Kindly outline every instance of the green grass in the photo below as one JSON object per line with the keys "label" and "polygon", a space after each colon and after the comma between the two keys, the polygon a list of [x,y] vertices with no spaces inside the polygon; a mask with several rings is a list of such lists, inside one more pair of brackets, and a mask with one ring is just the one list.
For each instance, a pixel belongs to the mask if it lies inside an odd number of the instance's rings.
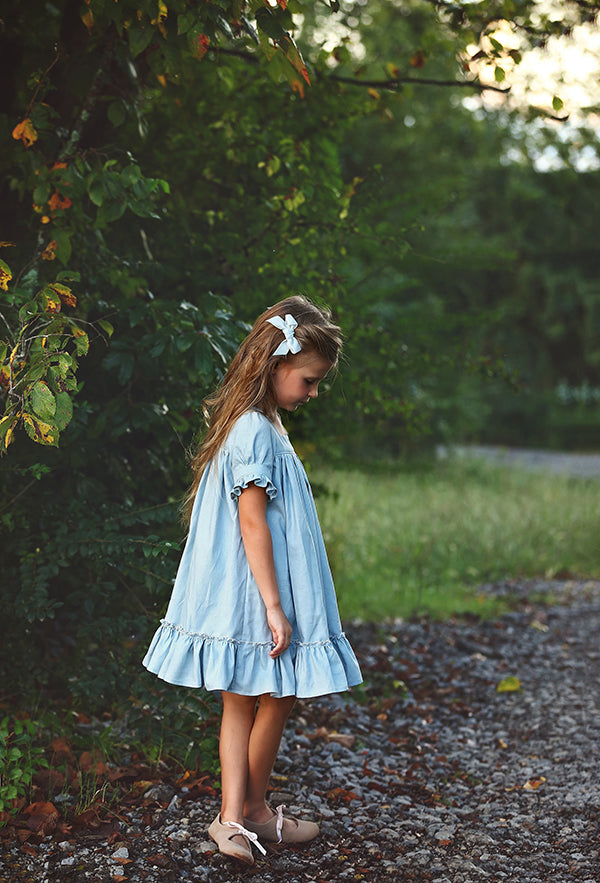
{"label": "green grass", "polygon": [[600,544],[597,537],[600,514],[600,482],[491,466],[479,461],[442,463],[431,469],[399,467],[360,468],[319,466],[311,470],[311,482],[325,485],[330,493],[317,496],[317,504],[334,576],[342,618],[373,620],[427,613],[440,617],[471,611],[486,614],[498,612],[498,604],[485,598],[478,587],[483,583],[508,577],[552,576],[567,572],[586,577],[600,577]]}

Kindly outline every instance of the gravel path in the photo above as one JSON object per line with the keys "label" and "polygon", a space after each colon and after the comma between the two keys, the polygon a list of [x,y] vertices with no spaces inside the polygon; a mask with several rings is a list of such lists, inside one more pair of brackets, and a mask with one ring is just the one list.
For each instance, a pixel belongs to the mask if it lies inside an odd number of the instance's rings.
{"label": "gravel path", "polygon": [[444,459],[451,454],[463,458],[477,458],[484,459],[501,466],[512,466],[584,478],[600,479],[600,454],[590,453],[566,453],[532,449],[482,445],[472,445],[468,446],[457,446],[450,448],[439,446],[437,452],[439,458]]}
{"label": "gravel path", "polygon": [[[166,784],[146,794],[145,807],[125,812],[108,842],[106,834],[59,841],[49,836],[24,855],[15,844],[0,856],[0,881],[154,883],[245,880],[326,883],[345,880],[463,883],[514,881],[521,883],[600,882],[600,815],[598,738],[600,734],[600,583],[536,582],[484,586],[484,590],[519,597],[517,611],[493,622],[393,623],[378,626],[356,623],[347,629],[363,664],[367,688],[348,697],[333,697],[298,704],[287,730],[275,773],[273,802],[286,802],[292,810],[321,821],[321,837],[305,848],[272,850],[251,869],[243,869],[216,853],[205,829],[217,811],[217,795],[195,798]],[[520,690],[498,693],[498,685],[510,677],[520,679]],[[539,599],[556,596],[551,607]]]}

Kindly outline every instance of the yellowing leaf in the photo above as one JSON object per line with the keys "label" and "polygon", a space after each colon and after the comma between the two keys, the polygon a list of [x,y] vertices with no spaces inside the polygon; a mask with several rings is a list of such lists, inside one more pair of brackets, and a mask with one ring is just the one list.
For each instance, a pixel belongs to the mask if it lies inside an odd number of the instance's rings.
{"label": "yellowing leaf", "polygon": [[86,355],[89,349],[89,339],[87,333],[82,330],[82,329],[75,326],[73,329],[73,333],[76,343],[76,349],[77,355]]}
{"label": "yellowing leaf", "polygon": [[26,118],[18,124],[14,129],[11,136],[16,140],[21,140],[25,146],[27,148],[31,147],[38,137],[37,132],[30,119]]}
{"label": "yellowing leaf", "polygon": [[6,450],[11,443],[13,439],[14,435],[14,430],[15,426],[13,425],[7,430],[4,441],[4,446]]}
{"label": "yellowing leaf", "polygon": [[77,304],[77,300],[70,288],[59,283],[53,283],[46,287],[49,288],[56,294],[57,294],[63,304],[70,307],[75,307]]}
{"label": "yellowing leaf", "polygon": [[45,312],[53,314],[59,313],[61,309],[61,299],[48,285],[41,293],[43,307]]}
{"label": "yellowing leaf", "polygon": [[419,50],[410,58],[409,62],[411,67],[420,69],[425,66],[426,60],[425,55],[423,51]]}
{"label": "yellowing leaf", "polygon": [[294,78],[291,83],[292,89],[293,91],[298,92],[301,98],[304,98],[304,87],[301,81]]}
{"label": "yellowing leaf", "polygon": [[203,33],[197,37],[195,51],[196,57],[200,60],[205,56],[208,50],[210,43],[210,38]]}
{"label": "yellowing leaf", "polygon": [[41,444],[56,446],[58,439],[58,433],[54,427],[36,418],[31,414],[24,412],[23,417],[25,428],[28,434],[32,440]]}
{"label": "yellowing leaf", "polygon": [[56,259],[56,251],[58,244],[56,240],[51,240],[43,251],[41,256],[42,260],[49,261]]}
{"label": "yellowing leaf", "polygon": [[15,414],[9,415],[3,417],[0,421],[0,438],[2,441],[4,449],[7,449],[13,438],[14,430],[20,417],[20,414],[14,415]]}
{"label": "yellowing leaf", "polygon": [[18,351],[19,351],[20,343],[18,342],[13,349],[10,356],[9,360],[9,364],[10,368],[12,368],[14,364]]}
{"label": "yellowing leaf", "polygon": [[9,282],[12,278],[12,272],[6,263],[0,260],[0,289],[7,291]]}
{"label": "yellowing leaf", "polygon": [[56,189],[48,201],[48,203],[51,213],[64,210],[70,208],[72,205],[72,200],[68,197],[63,197]]}
{"label": "yellowing leaf", "polygon": [[94,23],[94,19],[92,11],[88,9],[81,15],[81,19],[87,29],[89,35],[91,35]]}
{"label": "yellowing leaf", "polygon": [[497,692],[501,693],[506,692],[515,692],[521,690],[521,682],[517,677],[513,676],[508,676],[499,683],[497,687]]}

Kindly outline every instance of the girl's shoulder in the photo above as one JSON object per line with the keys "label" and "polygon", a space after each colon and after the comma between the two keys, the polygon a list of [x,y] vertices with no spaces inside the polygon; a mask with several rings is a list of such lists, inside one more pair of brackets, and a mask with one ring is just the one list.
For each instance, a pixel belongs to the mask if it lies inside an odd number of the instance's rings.
{"label": "girl's shoulder", "polygon": [[225,450],[242,445],[248,442],[260,439],[266,442],[273,439],[273,433],[278,432],[271,422],[262,412],[253,409],[245,412],[234,422],[225,440],[224,446]]}

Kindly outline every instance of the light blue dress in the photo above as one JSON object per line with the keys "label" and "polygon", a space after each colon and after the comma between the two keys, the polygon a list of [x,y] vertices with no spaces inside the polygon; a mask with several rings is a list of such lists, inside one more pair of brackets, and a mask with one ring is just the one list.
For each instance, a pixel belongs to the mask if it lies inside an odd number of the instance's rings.
{"label": "light blue dress", "polygon": [[[220,451],[205,471],[194,503],[189,533],[166,614],[142,662],[149,670],[171,684],[225,691],[252,696],[259,695],[312,697],[346,690],[362,681],[358,662],[341,627],[334,587],[312,494],[306,473],[291,444],[261,412],[249,410],[236,421]],[[291,646],[275,660],[269,656],[273,643],[262,598],[248,564],[239,526],[238,497],[251,482],[266,489],[268,500],[266,515],[272,537],[275,568],[283,609],[293,628]]]}

